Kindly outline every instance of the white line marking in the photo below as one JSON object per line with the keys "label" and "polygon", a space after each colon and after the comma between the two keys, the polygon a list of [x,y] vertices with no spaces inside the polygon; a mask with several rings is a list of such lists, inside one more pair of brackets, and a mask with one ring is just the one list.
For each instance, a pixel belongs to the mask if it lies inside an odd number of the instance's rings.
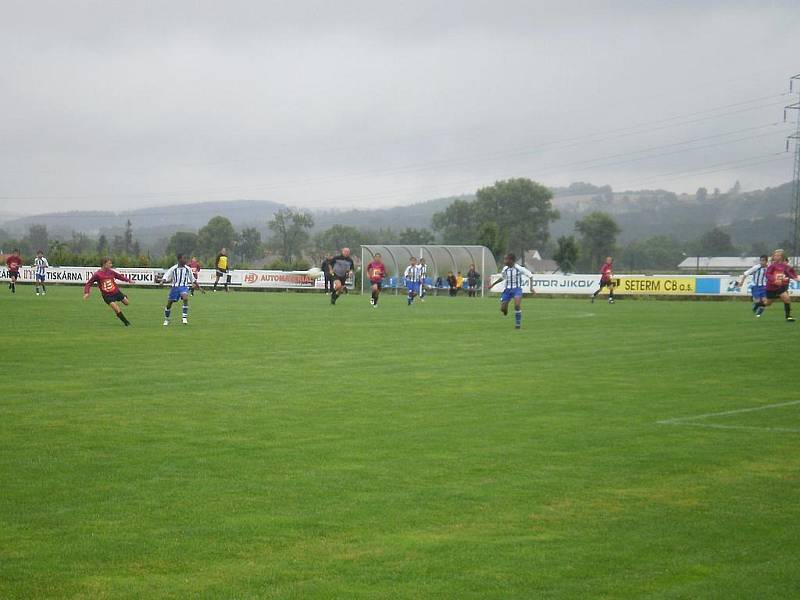
{"label": "white line marking", "polygon": [[695,422],[702,419],[725,416],[771,409],[797,405],[800,405],[800,400],[732,410],[691,416],[679,417],[657,421],[657,424],[666,425],[679,425],[719,429],[740,430],[765,431],[800,433],[800,428],[784,428],[764,427],[740,425],[727,425]]}

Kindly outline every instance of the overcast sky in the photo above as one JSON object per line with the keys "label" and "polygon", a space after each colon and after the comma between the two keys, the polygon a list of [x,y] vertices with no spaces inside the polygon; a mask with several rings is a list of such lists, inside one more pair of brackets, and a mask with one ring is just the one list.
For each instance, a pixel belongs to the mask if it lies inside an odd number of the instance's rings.
{"label": "overcast sky", "polygon": [[205,200],[266,199],[304,207],[390,206],[468,192],[502,178],[526,176],[554,186],[581,180],[623,189],[656,188],[693,191],[700,185],[727,189],[738,178],[747,190],[790,180],[792,160],[782,152],[790,126],[781,124],[789,76],[800,72],[797,46],[800,12],[797,2],[655,1],[598,2],[473,0],[365,1],[142,1],[0,0],[0,210],[30,213],[66,209],[121,209]]}

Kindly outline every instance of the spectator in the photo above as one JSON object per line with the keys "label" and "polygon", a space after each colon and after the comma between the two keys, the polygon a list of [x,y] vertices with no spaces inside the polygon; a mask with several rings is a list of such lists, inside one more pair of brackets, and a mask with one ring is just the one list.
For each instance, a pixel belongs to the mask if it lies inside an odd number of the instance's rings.
{"label": "spectator", "polygon": [[476,297],[477,290],[480,282],[480,274],[476,270],[474,264],[471,264],[466,278],[467,280],[468,297]]}
{"label": "spectator", "polygon": [[464,286],[464,278],[461,272],[457,272],[456,280],[457,284],[457,289],[460,290],[465,287]]}
{"label": "spectator", "polygon": [[324,259],[321,264],[320,268],[324,275],[324,286],[326,294],[333,292],[333,276],[331,272],[332,266],[332,255],[330,252],[326,254]]}
{"label": "spectator", "polygon": [[454,275],[452,271],[449,271],[447,275],[447,281],[449,288],[449,296],[456,296],[458,291],[457,280],[456,276]]}

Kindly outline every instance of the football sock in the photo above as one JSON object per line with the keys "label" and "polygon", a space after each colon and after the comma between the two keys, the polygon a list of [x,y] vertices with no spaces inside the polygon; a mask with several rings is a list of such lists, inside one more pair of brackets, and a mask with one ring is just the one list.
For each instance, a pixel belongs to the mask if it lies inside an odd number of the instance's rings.
{"label": "football sock", "polygon": [[519,328],[520,326],[521,328],[522,315],[522,311],[520,310],[515,310],[515,327]]}
{"label": "football sock", "polygon": [[788,303],[784,303],[784,307],[785,317],[788,318],[791,316],[791,305]]}
{"label": "football sock", "polygon": [[16,284],[12,282],[10,286],[11,288],[12,293],[15,293],[16,289]]}
{"label": "football sock", "polygon": [[215,282],[213,286],[213,287],[214,292],[217,288],[218,281],[215,281]]}
{"label": "football sock", "polygon": [[188,306],[189,305],[185,304],[182,307],[182,316],[183,318],[187,318],[188,316]]}
{"label": "football sock", "polygon": [[755,313],[757,310],[760,304],[756,302],[753,302],[752,309],[753,312]]}
{"label": "football sock", "polygon": [[165,307],[164,312],[165,319],[169,320],[171,313],[171,309]]}
{"label": "football sock", "polygon": [[130,323],[122,312],[118,312],[120,313],[117,313],[117,316],[125,325],[126,326],[130,325]]}
{"label": "football sock", "polygon": [[413,300],[413,296],[410,294],[408,296],[408,305],[410,306],[412,304]]}
{"label": "football sock", "polygon": [[611,291],[609,293],[609,298],[612,300],[614,300],[614,293],[615,292]]}
{"label": "football sock", "polygon": [[761,304],[760,304],[756,310],[756,315],[759,316],[763,314],[765,309],[765,305]]}

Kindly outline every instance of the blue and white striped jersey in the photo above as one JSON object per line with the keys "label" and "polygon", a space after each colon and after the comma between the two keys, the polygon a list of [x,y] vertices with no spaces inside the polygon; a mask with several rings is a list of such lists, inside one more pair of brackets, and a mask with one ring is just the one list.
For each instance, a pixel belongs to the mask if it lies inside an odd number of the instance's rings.
{"label": "blue and white striped jersey", "polygon": [[745,271],[743,275],[745,278],[749,276],[752,277],[752,285],[762,287],[767,285],[766,270],[768,268],[758,264]]}
{"label": "blue and white striped jersey", "polygon": [[196,278],[190,267],[188,265],[180,266],[175,264],[166,271],[162,277],[162,282],[168,283],[171,282],[173,287],[188,287],[194,284]]}
{"label": "blue and white striped jersey", "polygon": [[406,281],[415,282],[421,282],[423,274],[422,266],[418,265],[409,265],[406,269],[404,273],[404,277]]}
{"label": "blue and white striped jersey", "polygon": [[45,275],[45,271],[48,266],[49,268],[49,263],[45,257],[40,257],[42,258],[37,257],[34,261],[35,273],[36,275],[41,277]]}
{"label": "blue and white striped jersey", "polygon": [[533,273],[526,268],[516,263],[513,267],[505,266],[501,272],[501,275],[505,281],[505,289],[523,288],[524,278],[531,279],[534,277]]}

